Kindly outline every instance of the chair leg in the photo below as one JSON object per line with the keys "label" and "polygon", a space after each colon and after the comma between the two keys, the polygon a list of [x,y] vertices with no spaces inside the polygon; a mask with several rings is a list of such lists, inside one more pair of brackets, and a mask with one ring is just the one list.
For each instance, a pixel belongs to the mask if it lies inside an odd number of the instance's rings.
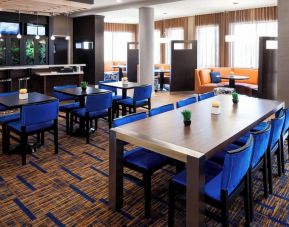
{"label": "chair leg", "polygon": [[148,174],[143,174],[144,187],[145,201],[145,216],[146,218],[150,218],[151,202],[151,174],[147,173]]}
{"label": "chair leg", "polygon": [[95,122],[95,130],[97,130],[98,126],[98,119],[96,117]]}
{"label": "chair leg", "polygon": [[71,113],[70,118],[70,127],[69,128],[70,132],[70,136],[72,136],[73,132],[73,126],[74,122],[73,117],[74,117]]}
{"label": "chair leg", "polygon": [[70,123],[70,119],[69,121],[70,116],[69,112],[66,112],[66,134],[69,135],[70,129],[69,130]]}
{"label": "chair leg", "polygon": [[173,227],[174,225],[174,221],[175,205],[175,200],[176,192],[175,185],[171,182],[170,181],[169,190],[169,200],[168,217],[168,227]]}
{"label": "chair leg", "polygon": [[279,139],[279,143],[280,150],[281,162],[281,167],[282,173],[285,173],[285,164],[284,149],[284,139],[282,134],[280,141]]}
{"label": "chair leg", "polygon": [[249,203],[250,197],[250,182],[249,177],[250,179],[249,173],[246,174],[245,185],[245,191],[244,189],[245,194],[244,199],[245,215],[245,220],[246,226],[250,226],[250,221],[252,217],[250,217],[250,211],[252,208],[250,205],[250,201]]}
{"label": "chair leg", "polygon": [[112,126],[112,110],[110,107],[108,110],[108,120],[109,130]]}
{"label": "chair leg", "polygon": [[27,149],[26,151],[27,147],[27,135],[23,135],[25,134],[23,132],[21,135],[21,151],[22,161],[22,165],[26,165],[26,157]]}
{"label": "chair leg", "polygon": [[37,143],[40,144],[41,142],[41,136],[40,132],[38,133],[37,134]]}
{"label": "chair leg", "polygon": [[41,137],[40,135],[41,141],[41,145],[43,146],[45,143],[45,132],[43,132],[45,131],[41,132]]}
{"label": "chair leg", "polygon": [[281,153],[280,142],[278,145],[278,148],[276,152],[277,160],[278,174],[279,177],[281,177],[282,173],[282,169],[281,164],[282,166],[281,161]]}
{"label": "chair leg", "polygon": [[2,150],[3,154],[7,154],[8,153],[7,150],[7,138],[8,140],[7,132],[8,134],[7,130],[7,126],[6,124],[2,124]]}
{"label": "chair leg", "polygon": [[262,169],[263,175],[263,182],[264,192],[264,196],[267,200],[268,196],[268,174],[267,159],[266,155],[264,155],[263,160],[263,171]]}
{"label": "chair leg", "polygon": [[269,193],[272,194],[273,192],[273,188],[272,183],[273,185],[272,178],[272,161],[271,152],[269,149],[267,152],[268,169],[268,173]]}
{"label": "chair leg", "polygon": [[[250,217],[250,221],[253,221],[254,217],[254,206],[253,191],[252,173],[252,169],[250,167],[249,174],[249,178],[248,176],[249,181],[249,185],[248,187],[249,191],[248,195],[249,193],[249,200],[247,202],[249,203]],[[246,192],[245,195],[246,197]],[[245,208],[246,210],[246,205]]]}
{"label": "chair leg", "polygon": [[85,122],[86,122],[85,130],[86,138],[86,143],[89,144],[90,143],[89,132],[90,129],[89,124],[90,122],[88,118],[87,118]]}
{"label": "chair leg", "polygon": [[136,106],[134,106],[133,109],[133,113],[136,113]]}
{"label": "chair leg", "polygon": [[229,208],[227,199],[224,201],[222,202],[224,202],[222,212],[221,210],[222,214],[222,223],[224,227],[229,227]]}

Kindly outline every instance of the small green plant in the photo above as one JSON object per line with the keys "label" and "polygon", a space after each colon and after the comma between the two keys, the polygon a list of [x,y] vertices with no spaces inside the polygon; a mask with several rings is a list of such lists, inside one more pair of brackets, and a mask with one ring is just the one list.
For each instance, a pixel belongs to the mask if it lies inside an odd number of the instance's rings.
{"label": "small green plant", "polygon": [[180,113],[182,113],[184,121],[187,122],[185,121],[190,121],[191,119],[192,112],[189,110],[184,110]]}
{"label": "small green plant", "polygon": [[233,100],[238,100],[239,98],[238,97],[238,93],[234,92],[233,94],[232,92],[232,96]]}
{"label": "small green plant", "polygon": [[84,81],[83,80],[80,84],[80,87],[84,90],[86,90],[88,86],[88,82]]}

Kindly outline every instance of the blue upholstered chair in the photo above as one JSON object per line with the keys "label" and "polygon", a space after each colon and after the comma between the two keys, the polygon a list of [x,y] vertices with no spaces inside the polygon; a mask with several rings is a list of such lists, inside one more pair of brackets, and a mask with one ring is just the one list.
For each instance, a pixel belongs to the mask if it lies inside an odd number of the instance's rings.
{"label": "blue upholstered chair", "polygon": [[174,104],[169,104],[162,106],[152,109],[149,111],[149,115],[150,117],[163,113],[173,110],[174,110]]}
{"label": "blue upholstered chair", "polygon": [[[250,136],[246,144],[242,147],[232,150],[227,150],[224,161],[223,166],[221,170],[210,163],[210,165],[205,167],[206,175],[204,190],[205,202],[214,207],[221,210],[221,217],[217,217],[215,214],[211,214],[208,210],[205,214],[217,220],[222,222],[223,226],[229,226],[229,208],[237,195],[244,191],[245,209],[246,224],[249,225],[250,221],[249,187],[249,172],[254,144],[254,140],[252,136]],[[185,170],[172,178],[170,185],[169,212],[169,226],[173,226],[174,220],[174,212],[175,194],[178,189],[186,189],[186,177]]]}
{"label": "blue upholstered chair", "polygon": [[209,92],[207,93],[199,94],[198,97],[198,101],[201,101],[215,96],[214,92]]}
{"label": "blue upholstered chair", "polygon": [[176,103],[176,108],[180,108],[186,106],[197,102],[197,98],[195,97],[192,97],[188,98],[181,100]]}
{"label": "blue upholstered chair", "polygon": [[117,102],[121,100],[122,100],[122,96],[121,95],[117,95],[117,88],[112,87],[104,85],[107,83],[113,82],[117,82],[114,80],[111,80],[107,81],[99,81],[99,89],[101,89],[108,90],[112,92],[112,99],[113,103],[112,108],[113,117],[115,113],[116,114],[118,118],[119,114],[118,116],[117,105],[118,105]]}
{"label": "blue upholstered chair", "polygon": [[129,98],[122,100],[118,101],[118,110],[116,111],[119,111],[119,105],[121,105],[123,110],[123,113],[126,113],[126,111],[124,111],[124,109],[129,108],[129,113],[136,113],[136,109],[140,107],[146,108],[145,107],[150,110],[151,108],[151,101],[152,89],[152,85],[144,85],[134,88],[134,93],[133,98]]}
{"label": "blue upholstered chair", "polygon": [[[166,156],[161,155],[146,149],[139,147],[133,149],[124,153],[123,162],[124,166],[137,172],[141,173],[143,177],[142,182],[144,186],[145,202],[145,215],[148,219],[150,217],[151,203],[151,178],[154,172],[155,172],[163,167],[168,164],[169,160]],[[117,127],[140,120],[144,119],[148,116],[143,112],[129,115],[113,120],[113,127]],[[133,179],[139,179],[135,177],[128,174],[123,174],[126,176]]]}
{"label": "blue upholstered chair", "polygon": [[79,108],[79,102],[75,102],[75,97],[70,95],[64,94],[57,91],[57,90],[61,90],[71,88],[75,88],[78,86],[76,85],[65,85],[63,86],[54,86],[53,89],[53,96],[57,98],[60,102],[67,101],[72,101],[74,102],[65,103],[60,105],[59,107],[59,111],[65,113],[66,125],[66,133],[69,134],[69,121],[70,117],[69,116],[71,111],[76,109]]}
{"label": "blue upholstered chair", "polygon": [[113,92],[109,91],[108,92],[100,94],[96,94],[88,95],[86,101],[86,106],[83,108],[81,108],[71,111],[70,118],[70,134],[74,133],[73,132],[73,117],[75,117],[85,121],[85,126],[86,142],[89,143],[90,141],[89,134],[90,136],[90,121],[94,120],[97,121],[97,119],[102,118],[108,117],[109,127],[110,129],[111,125],[111,122],[112,118],[111,114],[112,100],[112,93]]}
{"label": "blue upholstered chair", "polygon": [[35,104],[25,105],[22,107],[20,115],[21,117],[20,121],[15,121],[8,124],[8,136],[10,136],[10,131],[11,131],[20,136],[22,157],[22,164],[24,165],[26,164],[26,160],[27,146],[28,136],[36,134],[42,133],[53,130],[54,137],[55,153],[58,154],[58,119],[59,103],[57,99],[57,101],[53,100],[48,102]]}
{"label": "blue upholstered chair", "polygon": [[[1,115],[0,118],[0,124],[2,127],[2,149],[3,153],[7,153],[8,150],[7,145],[7,124],[9,123],[20,119],[20,113],[16,112],[18,113],[5,114]],[[0,93],[0,97],[8,96],[13,95],[18,95],[18,92],[7,92],[5,93]],[[6,111],[8,110],[5,106],[1,105],[0,106],[0,111]]]}
{"label": "blue upholstered chair", "polygon": [[283,173],[285,172],[285,168],[284,151],[284,141],[287,140],[288,155],[289,157],[289,109],[284,109],[285,119],[281,135],[281,144],[282,142],[281,146],[282,152],[281,150],[282,154],[282,167]]}

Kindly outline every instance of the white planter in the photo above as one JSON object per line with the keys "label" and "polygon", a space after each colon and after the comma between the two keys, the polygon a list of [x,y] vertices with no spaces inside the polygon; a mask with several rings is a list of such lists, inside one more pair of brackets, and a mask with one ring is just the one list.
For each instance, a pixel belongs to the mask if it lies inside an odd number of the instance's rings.
{"label": "white planter", "polygon": [[212,107],[211,109],[211,113],[215,115],[217,115],[221,113],[221,107]]}
{"label": "white planter", "polygon": [[122,81],[123,86],[124,85],[128,85],[128,81]]}
{"label": "white planter", "polygon": [[28,99],[28,93],[24,93],[26,94],[19,94],[19,99],[24,100],[24,99]]}

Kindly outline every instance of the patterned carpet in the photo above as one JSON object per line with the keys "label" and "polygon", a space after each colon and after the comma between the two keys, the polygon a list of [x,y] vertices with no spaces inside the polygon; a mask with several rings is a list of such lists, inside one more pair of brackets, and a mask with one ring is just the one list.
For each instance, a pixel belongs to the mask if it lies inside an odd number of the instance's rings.
{"label": "patterned carpet", "polygon": [[[125,179],[124,206],[120,212],[112,212],[108,206],[108,130],[106,122],[100,121],[98,131],[91,136],[91,144],[86,145],[84,138],[67,137],[64,132],[64,123],[61,119],[59,125],[60,132],[59,147],[59,155],[54,155],[53,150],[52,135],[46,134],[45,145],[28,157],[28,164],[22,168],[20,156],[16,155],[0,155],[0,226],[166,226],[168,202],[168,182],[174,172],[174,168],[169,166],[154,175],[153,180],[152,218],[148,220],[144,219],[143,198],[143,189],[135,182]],[[274,194],[267,200],[263,199],[261,175],[254,177],[255,195],[255,219],[251,226],[289,226],[289,161],[286,165],[286,175],[280,178],[274,177]],[[240,197],[230,211],[230,225],[239,226],[244,224],[243,201]],[[182,203],[177,204],[176,221],[176,226],[184,226],[185,209]],[[219,223],[206,219],[206,226],[219,226]]]}

